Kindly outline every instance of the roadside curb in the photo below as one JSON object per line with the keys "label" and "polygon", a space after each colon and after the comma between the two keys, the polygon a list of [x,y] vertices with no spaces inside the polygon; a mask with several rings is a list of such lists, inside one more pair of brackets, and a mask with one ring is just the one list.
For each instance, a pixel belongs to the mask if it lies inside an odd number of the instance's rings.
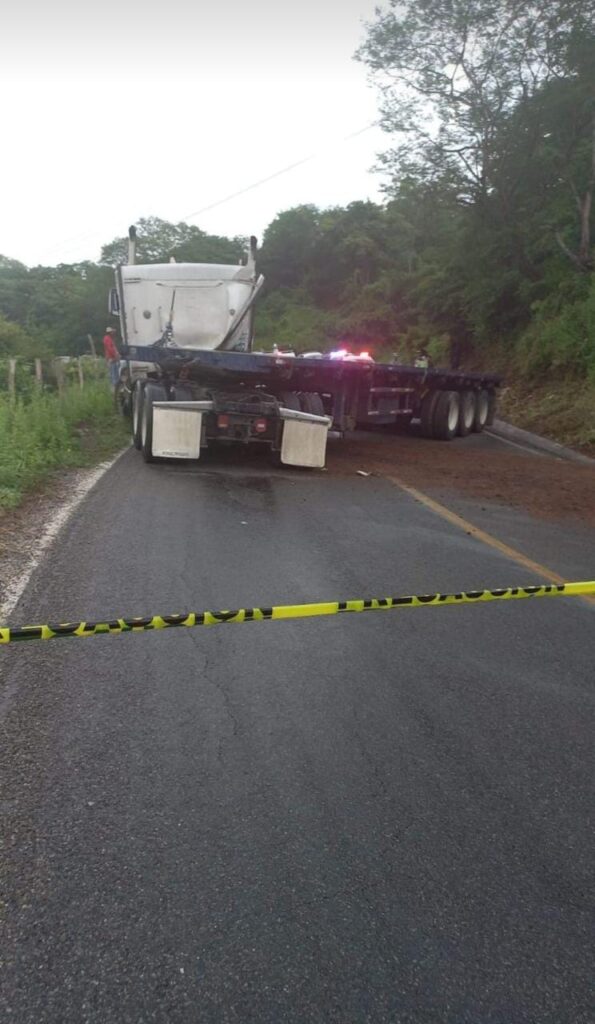
{"label": "roadside curb", "polygon": [[553,441],[512,425],[504,421],[496,419],[489,429],[492,433],[503,438],[566,460],[578,462],[595,468],[595,459],[589,457]]}

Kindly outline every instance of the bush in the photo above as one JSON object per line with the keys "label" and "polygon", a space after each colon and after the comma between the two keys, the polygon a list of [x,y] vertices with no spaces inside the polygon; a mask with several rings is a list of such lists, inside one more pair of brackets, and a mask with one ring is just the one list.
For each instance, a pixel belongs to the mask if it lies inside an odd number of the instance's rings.
{"label": "bush", "polygon": [[564,372],[580,377],[588,376],[595,383],[595,279],[584,296],[564,306],[554,316],[546,303],[538,309],[534,321],[520,339],[518,349],[521,372],[543,376],[551,371]]}
{"label": "bush", "polygon": [[[0,395],[0,506],[13,506],[19,503],[24,493],[58,467],[80,466],[106,454],[124,443],[125,433],[123,423],[116,413],[111,392],[106,383],[90,383],[81,391],[78,386],[68,387],[63,396],[35,391],[26,397],[19,396],[14,404],[4,395]],[[94,433],[93,445],[85,444],[90,432]]]}
{"label": "bush", "polygon": [[34,356],[40,356],[48,353],[43,343],[37,343],[19,324],[11,322],[0,313],[0,356],[20,356],[28,359]]}
{"label": "bush", "polygon": [[332,315],[312,305],[303,292],[280,289],[276,292],[270,293],[257,308],[255,330],[255,348],[269,350],[276,344],[281,347],[293,347],[296,351],[325,350],[329,346],[333,333],[333,319]]}

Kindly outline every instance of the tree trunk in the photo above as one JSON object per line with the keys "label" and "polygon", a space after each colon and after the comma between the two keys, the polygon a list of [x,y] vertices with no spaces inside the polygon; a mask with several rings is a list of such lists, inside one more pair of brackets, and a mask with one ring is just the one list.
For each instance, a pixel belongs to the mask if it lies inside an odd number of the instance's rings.
{"label": "tree trunk", "polygon": [[591,221],[592,199],[592,186],[590,186],[582,200],[580,213],[581,227],[581,237],[578,256],[581,263],[587,270],[592,266],[591,254]]}
{"label": "tree trunk", "polygon": [[591,175],[583,198],[580,206],[581,238],[579,250],[579,257],[586,269],[592,269],[593,265],[591,247],[591,218],[593,190],[595,186],[595,114],[592,123],[591,164]]}

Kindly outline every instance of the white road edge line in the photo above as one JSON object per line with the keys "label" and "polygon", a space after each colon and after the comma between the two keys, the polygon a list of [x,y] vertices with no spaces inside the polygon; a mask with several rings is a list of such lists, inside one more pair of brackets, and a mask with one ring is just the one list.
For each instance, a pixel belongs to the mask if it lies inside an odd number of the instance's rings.
{"label": "white road edge line", "polygon": [[493,432],[488,429],[485,429],[485,433],[490,437],[505,444],[512,446],[532,455],[537,455],[542,457],[550,455],[550,457],[557,458],[560,462],[560,457],[552,453],[546,452],[511,440]]}
{"label": "white road edge line", "polygon": [[112,459],[102,463],[92,470],[77,484],[71,497],[59,508],[44,532],[36,543],[36,550],[24,568],[17,582],[7,587],[6,598],[0,606],[0,622],[5,622],[12,612],[26,589],[34,572],[41,562],[47,550],[65,525],[73,513],[99,481],[130,448],[125,448]]}

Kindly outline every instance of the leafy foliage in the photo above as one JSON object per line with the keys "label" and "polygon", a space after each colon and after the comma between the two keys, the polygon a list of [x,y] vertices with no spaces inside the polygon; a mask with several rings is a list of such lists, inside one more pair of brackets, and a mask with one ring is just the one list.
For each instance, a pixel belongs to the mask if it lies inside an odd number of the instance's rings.
{"label": "leafy foliage", "polygon": [[109,288],[113,282],[113,272],[90,262],[52,267],[37,267],[29,269],[18,263],[0,258],[0,315],[14,327],[18,325],[24,332],[18,336],[13,333],[3,346],[2,338],[7,329],[0,326],[0,351],[12,354],[26,357],[45,356],[51,351],[58,354],[74,355],[89,351],[88,333],[97,339],[101,337],[108,321],[107,298]]}
{"label": "leafy foliage", "polygon": [[317,307],[303,290],[282,288],[268,293],[260,305],[257,315],[255,335],[255,349],[269,351],[276,345],[282,348],[292,348],[297,352],[326,350],[333,335],[335,322],[332,314]]}
{"label": "leafy foliage", "polygon": [[42,347],[35,342],[19,324],[7,320],[4,316],[0,315],[0,358],[5,357],[17,356],[18,355],[27,358],[31,358],[39,355]]}
{"label": "leafy foliage", "polygon": [[[174,224],[156,217],[140,218],[137,228],[137,261],[141,263],[151,263],[166,262],[173,256],[178,262],[206,262],[228,264],[238,262],[244,254],[247,240],[238,238],[230,239],[224,237],[207,234],[196,226],[181,222]],[[105,265],[113,267],[127,262],[128,253],[128,237],[120,237],[102,247],[100,262]]]}
{"label": "leafy foliage", "polygon": [[67,388],[63,397],[34,390],[29,397],[11,404],[7,397],[0,394],[0,506],[10,507],[18,504],[24,493],[40,482],[56,467],[84,465],[113,451],[125,443],[125,434],[122,420],[115,415],[113,399],[108,383],[104,380],[87,385],[82,391],[76,386]]}
{"label": "leafy foliage", "polygon": [[398,141],[382,158],[395,179],[411,173],[419,182],[447,184],[464,201],[479,201],[490,193],[501,128],[519,103],[525,103],[548,81],[566,76],[572,69],[576,41],[593,31],[595,13],[589,0],[491,0],[391,0],[388,9],[377,11],[376,21],[368,26],[368,36],[357,56],[367,64],[382,96],[381,110],[383,127]]}

